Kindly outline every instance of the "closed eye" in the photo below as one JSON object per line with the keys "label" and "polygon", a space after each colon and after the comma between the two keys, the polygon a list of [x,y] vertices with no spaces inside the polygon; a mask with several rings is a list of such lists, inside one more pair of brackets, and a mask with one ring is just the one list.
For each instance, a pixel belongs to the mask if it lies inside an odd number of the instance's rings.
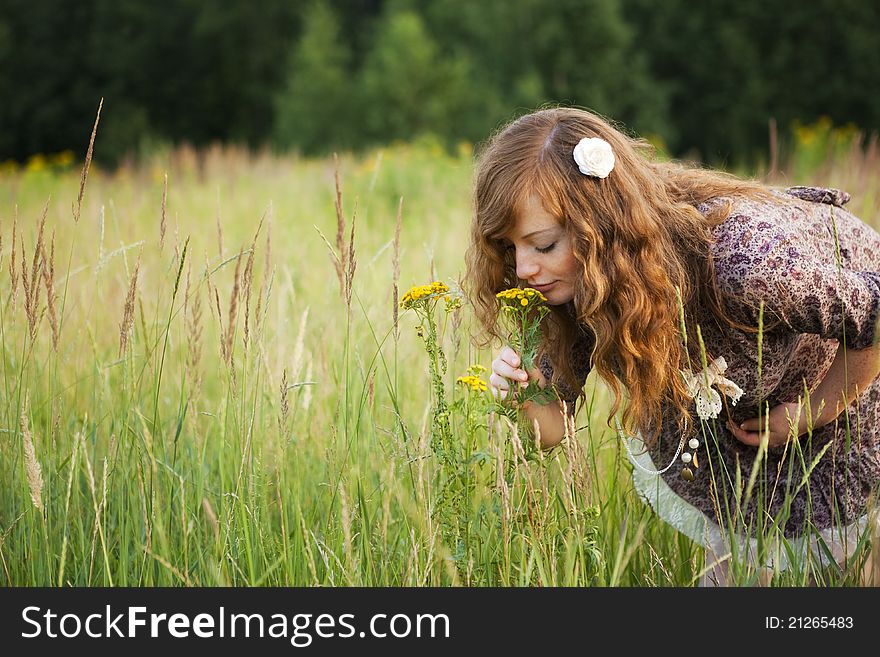
{"label": "closed eye", "polygon": [[558,242],[554,242],[552,243],[546,247],[541,248],[536,246],[536,250],[541,253],[548,253],[554,249],[557,243]]}

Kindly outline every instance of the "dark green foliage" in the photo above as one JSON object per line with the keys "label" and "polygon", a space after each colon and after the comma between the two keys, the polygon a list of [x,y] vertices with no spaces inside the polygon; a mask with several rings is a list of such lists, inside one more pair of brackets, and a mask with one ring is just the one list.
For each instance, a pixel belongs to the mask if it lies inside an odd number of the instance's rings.
{"label": "dark green foliage", "polygon": [[377,28],[375,42],[364,63],[360,79],[360,87],[362,91],[363,143],[378,143],[398,139],[406,140],[429,134],[445,137],[455,137],[462,116],[466,114],[476,92],[470,85],[470,63],[467,57],[462,55],[443,56],[420,16],[414,12],[406,10],[384,14]]}
{"label": "dark green foliage", "polygon": [[835,124],[854,123],[867,131],[880,130],[880,97],[874,90],[880,88],[880,4],[858,0],[816,0],[806,3],[795,0],[768,0],[764,3],[739,0],[707,0],[697,3],[679,0],[657,3],[650,0],[623,0],[627,22],[634,26],[642,51],[648,55],[650,76],[670,89],[669,112],[675,131],[664,135],[672,152],[695,151],[702,159],[748,161],[767,148],[769,119],[774,118],[784,133],[794,120],[810,124],[822,116],[829,116]]}
{"label": "dark green foliage", "polygon": [[796,119],[807,124],[827,115],[836,124],[852,123],[869,132],[880,126],[880,3],[857,0],[707,0],[703,2],[636,0],[334,0],[312,3],[283,0],[208,2],[185,0],[159,5],[143,0],[3,0],[0,13],[0,160],[70,149],[82,153],[100,98],[106,99],[95,157],[108,162],[158,140],[203,145],[216,141],[232,141],[256,147],[267,144],[318,154],[431,135],[452,147],[459,140],[480,141],[506,119],[546,103],[580,104],[621,122],[635,133],[660,137],[673,155],[693,155],[708,161],[752,162],[766,150],[769,120],[774,118],[783,136]]}
{"label": "dark green foliage", "polygon": [[289,59],[286,83],[276,100],[275,142],[282,148],[296,147],[307,153],[325,152],[329,149],[345,149],[354,137],[352,124],[357,115],[354,100],[355,89],[350,77],[350,49],[342,37],[338,20],[331,6],[317,1],[310,7],[304,19],[303,31]]}

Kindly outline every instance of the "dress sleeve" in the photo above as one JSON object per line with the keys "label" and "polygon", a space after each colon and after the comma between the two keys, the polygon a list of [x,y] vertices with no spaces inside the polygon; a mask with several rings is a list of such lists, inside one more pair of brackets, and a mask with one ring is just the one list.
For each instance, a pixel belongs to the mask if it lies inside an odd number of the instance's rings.
{"label": "dress sleeve", "polygon": [[[763,300],[766,319],[778,318],[791,330],[798,333],[816,334],[825,339],[846,340],[847,348],[862,349],[874,345],[880,302],[880,272],[854,270],[838,264],[834,252],[820,258],[795,235],[767,222],[745,217],[735,217],[737,225],[744,227],[730,240],[735,247],[716,260],[716,272],[720,289],[742,299],[756,309]],[[757,309],[750,316],[757,322]]]}
{"label": "dress sleeve", "polygon": [[[575,404],[588,375],[591,369],[590,364],[590,359],[594,346],[595,341],[591,330],[583,329],[572,347],[571,356],[572,369],[579,384],[577,391],[573,389],[560,380],[556,384],[560,400],[566,402],[568,414],[574,416]],[[549,383],[552,380],[554,369],[553,362],[547,354],[543,354],[540,360],[539,368]]]}

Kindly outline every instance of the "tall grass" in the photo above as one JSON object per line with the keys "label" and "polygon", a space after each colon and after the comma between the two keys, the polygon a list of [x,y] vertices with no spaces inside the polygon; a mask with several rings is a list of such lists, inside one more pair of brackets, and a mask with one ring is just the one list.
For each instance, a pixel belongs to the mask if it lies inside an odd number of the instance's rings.
{"label": "tall grass", "polygon": [[[706,566],[704,550],[656,519],[632,488],[629,463],[614,432],[604,426],[609,393],[593,375],[587,380],[588,401],[560,447],[548,453],[528,448],[532,437],[496,413],[457,380],[472,363],[489,364],[494,354],[474,350],[468,338],[475,326],[466,306],[437,314],[436,337],[445,368],[435,364],[433,381],[414,313],[397,310],[400,289],[438,279],[451,283],[459,278],[469,213],[470,151],[451,157],[424,145],[392,147],[366,156],[314,161],[218,147],[198,152],[184,147],[114,171],[41,170],[4,173],[0,181],[0,323],[3,392],[0,411],[0,582],[6,585],[502,585],[693,585]],[[877,225],[876,147],[837,155],[823,170],[827,182],[854,192],[854,212]],[[439,458],[436,446],[438,391],[448,403],[447,458]],[[806,567],[776,575],[782,585],[804,582]],[[754,582],[754,573],[733,569],[737,584]],[[852,584],[853,572],[835,574],[829,583]]]}

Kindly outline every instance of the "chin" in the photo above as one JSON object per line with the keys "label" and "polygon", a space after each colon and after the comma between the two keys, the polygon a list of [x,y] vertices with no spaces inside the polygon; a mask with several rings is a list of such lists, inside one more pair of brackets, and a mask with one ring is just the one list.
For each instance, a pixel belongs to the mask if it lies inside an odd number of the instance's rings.
{"label": "chin", "polygon": [[557,306],[564,305],[568,303],[573,300],[573,294],[565,294],[563,295],[556,294],[547,297],[547,304],[550,305]]}

